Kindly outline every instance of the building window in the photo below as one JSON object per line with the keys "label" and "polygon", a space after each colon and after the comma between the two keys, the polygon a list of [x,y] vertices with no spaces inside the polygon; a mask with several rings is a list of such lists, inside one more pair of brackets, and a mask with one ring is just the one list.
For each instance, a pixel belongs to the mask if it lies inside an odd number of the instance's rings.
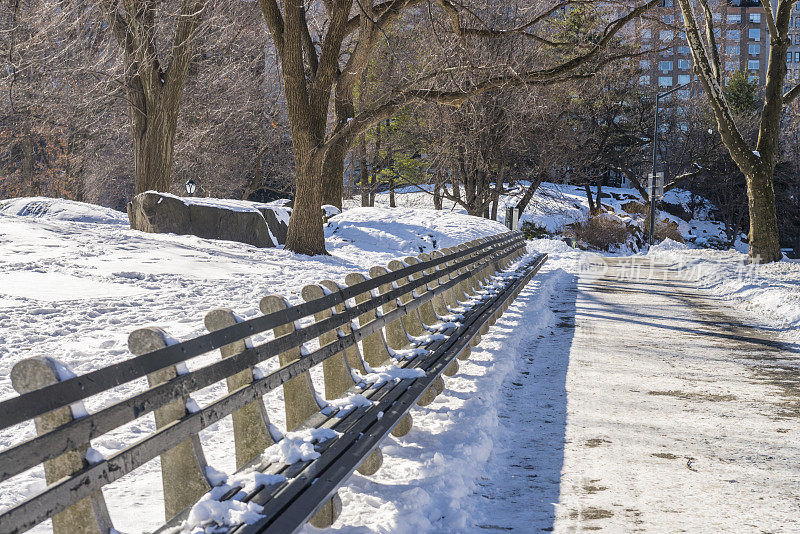
{"label": "building window", "polygon": [[645,70],[650,68],[650,61],[648,60],[641,60],[640,59],[639,64],[640,69]]}
{"label": "building window", "polygon": [[758,56],[760,53],[760,45],[756,44],[749,44],[748,47],[749,54],[752,56]]}
{"label": "building window", "polygon": [[732,56],[738,56],[740,52],[739,46],[733,45],[729,45],[727,46],[726,47],[726,51],[727,55]]}
{"label": "building window", "polygon": [[713,14],[713,21],[716,22],[721,22],[722,18],[722,17],[721,13],[717,12],[716,12],[714,13]]}
{"label": "building window", "polygon": [[729,71],[733,71],[737,70],[739,66],[739,62],[737,61],[726,61],[725,64],[725,70]]}
{"label": "building window", "polygon": [[792,63],[792,61],[793,57],[792,52],[787,52],[787,60],[786,58],[787,63]]}
{"label": "building window", "polygon": [[642,38],[645,39],[650,39],[651,37],[651,30],[649,29],[645,29],[642,33]]}
{"label": "building window", "polygon": [[690,54],[690,48],[687,46],[683,45],[678,47],[678,53],[681,54],[687,55]]}
{"label": "building window", "polygon": [[662,7],[673,7],[673,0],[663,0],[663,1],[661,4]]}
{"label": "building window", "polygon": [[727,20],[728,24],[736,24],[741,23],[741,15],[739,14],[730,14],[727,16]]}
{"label": "building window", "polygon": [[689,69],[689,60],[687,59],[679,59],[678,62],[678,69],[684,70]]}
{"label": "building window", "polygon": [[673,78],[670,76],[660,76],[658,80],[658,85],[661,87],[671,87],[673,84]]}
{"label": "building window", "polygon": [[749,16],[749,21],[752,23],[757,23],[757,24],[761,22],[761,14],[759,13],[750,13]]}
{"label": "building window", "polygon": [[795,52],[795,63],[800,63],[800,52]]}
{"label": "building window", "polygon": [[643,75],[645,76],[640,76],[639,80],[639,84],[642,85],[646,85],[644,86],[650,85],[650,76],[648,75]]}
{"label": "building window", "polygon": [[726,34],[729,41],[739,41],[740,39],[740,30],[728,30]]}
{"label": "building window", "polygon": [[659,64],[659,70],[666,73],[667,72],[671,72],[673,69],[673,62],[671,61],[660,61]]}
{"label": "building window", "polygon": [[690,98],[690,92],[687,88],[682,90],[678,91],[678,95],[681,99],[686,100]]}
{"label": "building window", "polygon": [[748,70],[759,70],[760,66],[760,61],[756,59],[757,60],[748,60]]}
{"label": "building window", "polygon": [[674,23],[674,15],[670,14],[667,14],[662,17],[663,22],[667,24],[671,24]]}
{"label": "building window", "polygon": [[748,30],[749,39],[753,40],[758,41],[760,40],[760,29],[758,28],[752,28]]}
{"label": "building window", "polygon": [[663,41],[669,41],[673,40],[674,36],[674,32],[671,30],[662,30],[660,33],[660,39]]}
{"label": "building window", "polygon": [[690,77],[687,73],[687,75],[679,75],[677,80],[679,85],[681,85],[686,84],[690,82]]}
{"label": "building window", "polygon": [[757,83],[758,81],[758,76],[755,74],[750,74],[748,78],[748,81],[752,83]]}

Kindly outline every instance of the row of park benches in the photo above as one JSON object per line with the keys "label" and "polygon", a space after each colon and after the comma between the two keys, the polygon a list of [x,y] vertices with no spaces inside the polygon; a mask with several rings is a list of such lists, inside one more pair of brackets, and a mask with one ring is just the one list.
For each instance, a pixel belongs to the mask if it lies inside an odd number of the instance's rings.
{"label": "row of park benches", "polygon": [[[0,533],[19,533],[51,518],[55,534],[106,533],[114,531],[101,488],[160,456],[165,516],[169,521],[159,532],[201,529],[211,532],[292,532],[308,521],[319,528],[333,524],[342,506],[336,490],[354,470],[370,476],[382,466],[379,444],[390,432],[399,437],[412,430],[411,406],[430,404],[444,389],[443,377],[458,372],[457,358],[464,358],[547,259],[545,255],[528,255],[522,234],[510,232],[369,269],[369,276],[351,272],[342,287],[328,280],[302,288],[303,303],[291,307],[281,296],[266,296],[259,304],[263,314],[245,321],[228,309],[213,310],[204,317],[207,334],[179,343],[158,327],[132,331],[128,341],[133,358],[75,377],[52,358],[30,358],[16,363],[10,376],[19,396],[0,402],[0,430],[34,419],[38,435],[0,452],[0,484],[43,463],[48,487],[0,514]],[[237,472],[228,476],[207,465],[198,432],[231,415]],[[153,412],[156,431],[106,458],[89,448],[90,441]],[[149,388],[90,414],[81,408],[83,400],[145,376]],[[269,421],[263,395],[282,386],[287,431],[282,431]],[[189,395],[225,379],[228,393],[201,408]],[[186,361],[219,349],[222,358],[189,372]],[[308,371],[321,364],[326,401],[318,394]],[[254,346],[250,336],[273,331],[269,340]],[[270,373],[254,366],[276,360]],[[314,322],[301,327],[298,322],[313,315]]]}

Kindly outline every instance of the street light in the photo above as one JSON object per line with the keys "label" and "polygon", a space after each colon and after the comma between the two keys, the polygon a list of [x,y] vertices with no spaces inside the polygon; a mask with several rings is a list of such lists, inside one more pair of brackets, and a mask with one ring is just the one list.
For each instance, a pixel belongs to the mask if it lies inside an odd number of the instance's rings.
{"label": "street light", "polygon": [[649,244],[653,246],[655,241],[654,234],[655,222],[656,200],[655,195],[656,189],[657,171],[658,137],[659,119],[658,121],[660,99],[669,95],[691,84],[691,81],[678,86],[664,93],[657,93],[656,98],[653,141],[652,164],[652,179],[650,185],[650,211]]}
{"label": "street light", "polygon": [[196,183],[193,179],[189,179],[185,184],[186,190],[189,195],[189,196],[193,196],[196,189]]}

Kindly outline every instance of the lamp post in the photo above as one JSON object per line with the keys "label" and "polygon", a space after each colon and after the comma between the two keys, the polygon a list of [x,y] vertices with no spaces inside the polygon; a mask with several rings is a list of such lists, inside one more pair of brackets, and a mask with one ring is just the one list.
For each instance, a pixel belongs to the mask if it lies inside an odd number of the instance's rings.
{"label": "lamp post", "polygon": [[196,183],[193,179],[189,179],[185,184],[186,190],[189,195],[190,196],[194,196],[194,195],[196,188]]}
{"label": "lamp post", "polygon": [[650,189],[649,244],[652,246],[655,242],[654,232],[655,224],[656,198],[655,198],[657,174],[658,137],[660,102],[661,98],[665,97],[693,83],[690,81],[663,93],[657,93],[656,100],[653,139],[652,164],[652,179],[650,182]]}

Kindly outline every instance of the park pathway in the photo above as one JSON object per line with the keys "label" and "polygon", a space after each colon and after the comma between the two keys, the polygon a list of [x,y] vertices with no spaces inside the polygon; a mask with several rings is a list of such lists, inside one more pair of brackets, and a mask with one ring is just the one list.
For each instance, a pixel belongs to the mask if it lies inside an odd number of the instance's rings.
{"label": "park pathway", "polygon": [[653,265],[645,258],[615,258],[575,276],[574,283],[551,300],[552,323],[529,348],[504,386],[505,405],[498,415],[509,438],[490,457],[488,474],[474,498],[484,520],[473,527],[475,532],[509,531],[520,532],[800,532],[800,347],[780,342],[776,333],[747,326],[737,319],[737,312],[721,300],[704,294],[673,265]]}

